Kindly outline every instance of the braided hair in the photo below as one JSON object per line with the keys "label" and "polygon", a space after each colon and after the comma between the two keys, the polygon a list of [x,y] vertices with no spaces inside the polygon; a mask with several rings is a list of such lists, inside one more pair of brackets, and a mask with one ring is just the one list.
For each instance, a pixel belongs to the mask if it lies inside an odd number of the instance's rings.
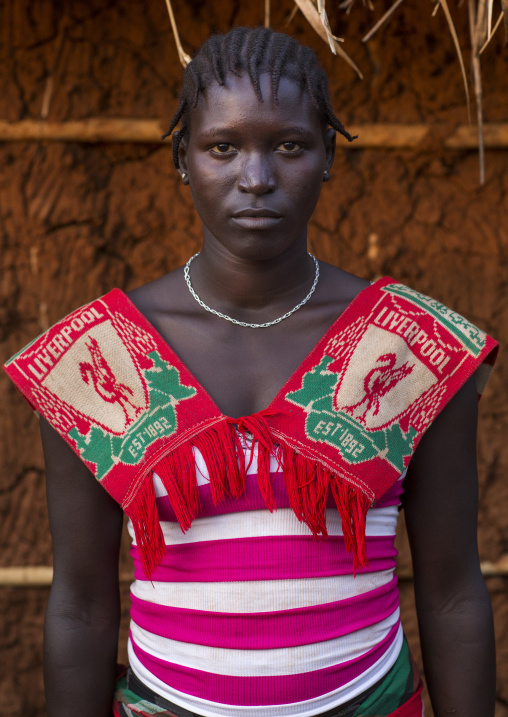
{"label": "braided hair", "polygon": [[281,76],[291,78],[306,92],[323,121],[350,141],[356,138],[348,133],[333,111],[329,94],[327,75],[319,65],[315,53],[286,34],[274,32],[266,27],[253,29],[238,27],[223,35],[214,35],[208,39],[185,69],[183,85],[178,108],[163,139],[169,136],[181,121],[181,129],[174,134],[172,147],[174,166],[179,169],[178,151],[181,140],[189,132],[190,110],[197,105],[200,96],[213,81],[224,87],[228,72],[238,76],[247,71],[258,100],[263,101],[259,77],[264,73],[270,73],[273,96],[276,103]]}

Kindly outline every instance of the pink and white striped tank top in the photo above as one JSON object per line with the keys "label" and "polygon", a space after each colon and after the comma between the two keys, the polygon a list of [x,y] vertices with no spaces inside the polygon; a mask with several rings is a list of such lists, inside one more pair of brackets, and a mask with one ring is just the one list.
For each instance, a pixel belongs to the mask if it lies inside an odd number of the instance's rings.
{"label": "pink and white striped tank top", "polygon": [[403,477],[368,513],[366,534],[368,565],[352,577],[352,556],[345,550],[340,518],[332,499],[327,506],[328,540],[314,539],[307,526],[299,522],[289,505],[283,477],[274,458],[271,464],[271,479],[278,509],[272,513],[267,510],[257,484],[255,457],[248,469],[246,494],[213,505],[206,467],[199,453],[195,452],[201,511],[186,534],[182,534],[161,481],[154,476],[158,512],[167,548],[165,556],[149,581],[143,571],[130,524],[135,580],[131,588],[132,601],[129,652],[130,665],[136,676],[156,693],[187,710],[211,717],[308,717],[344,704],[372,686],[388,672],[398,657],[402,643],[397,582],[394,572],[397,553],[394,540]]}

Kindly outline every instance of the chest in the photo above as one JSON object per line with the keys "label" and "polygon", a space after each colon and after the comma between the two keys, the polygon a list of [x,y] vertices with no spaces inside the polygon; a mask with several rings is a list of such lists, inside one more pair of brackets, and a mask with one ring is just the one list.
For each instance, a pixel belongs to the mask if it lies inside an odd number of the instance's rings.
{"label": "chest", "polygon": [[215,402],[223,414],[234,417],[251,414],[266,408],[319,341],[338,315],[329,313],[308,312],[310,314],[284,327],[276,326],[265,329],[253,329],[231,325],[222,320],[207,316],[183,323],[170,316],[159,318],[157,328],[176,353]]}

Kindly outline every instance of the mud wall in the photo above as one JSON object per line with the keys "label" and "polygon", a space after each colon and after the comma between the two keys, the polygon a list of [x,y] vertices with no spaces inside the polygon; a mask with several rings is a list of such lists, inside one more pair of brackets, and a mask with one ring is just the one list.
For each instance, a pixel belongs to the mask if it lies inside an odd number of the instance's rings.
{"label": "mud wall", "polygon": [[[402,7],[385,31],[365,48],[358,40],[348,40],[347,47],[366,75],[362,82],[319,41],[298,14],[287,29],[316,49],[330,74],[335,109],[346,125],[372,122],[427,123],[433,127],[432,140],[413,151],[342,149],[311,224],[310,240],[317,257],[369,278],[387,273],[449,304],[506,343],[508,328],[507,260],[508,248],[508,151],[487,151],[487,184],[479,187],[477,155],[467,151],[444,151],[438,134],[467,121],[459,68],[441,14],[432,19],[425,9]],[[172,167],[170,148],[157,145],[31,142],[0,144],[0,356],[5,359],[67,312],[115,286],[128,290],[182,264],[200,245],[200,224],[192,209],[188,188],[182,187]],[[48,0],[6,0],[1,9],[0,117],[13,122],[43,116],[60,121],[90,117],[170,118],[176,108],[180,70],[163,0],[134,3],[123,0],[80,0],[71,4]],[[0,566],[51,565],[51,547],[45,504],[44,472],[36,420],[5,379],[0,378],[1,421],[0,530]],[[42,621],[47,588],[0,587],[0,633],[2,716],[45,715],[41,670]],[[507,370],[503,357],[482,401],[479,447],[480,467],[480,547],[482,560],[494,561],[508,553],[506,530],[508,452],[505,439],[508,419],[505,396]],[[212,30],[225,31],[232,25],[262,23],[263,3],[228,0],[174,1],[184,47],[192,51]],[[508,717],[508,579],[499,577],[487,579],[495,611],[499,671],[497,717]],[[490,122],[506,120],[508,109],[506,89],[507,59],[500,34],[484,57],[485,117]],[[360,3],[346,20],[328,5],[335,32],[358,38],[373,22]],[[405,627],[414,646],[418,642],[410,582],[401,583]],[[292,7],[288,0],[277,5],[272,26],[281,30]],[[129,589],[125,582],[121,656],[124,661]],[[401,530],[401,567],[409,568],[408,550]],[[456,12],[460,35],[466,37],[466,13]],[[125,550],[121,571],[129,569]]]}

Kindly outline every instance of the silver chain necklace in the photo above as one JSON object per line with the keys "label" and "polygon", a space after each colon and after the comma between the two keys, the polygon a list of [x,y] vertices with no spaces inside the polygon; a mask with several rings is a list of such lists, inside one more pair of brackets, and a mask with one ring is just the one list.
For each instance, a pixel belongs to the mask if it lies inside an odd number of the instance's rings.
{"label": "silver chain necklace", "polygon": [[251,328],[263,328],[272,326],[282,321],[290,316],[307,303],[315,291],[319,277],[319,265],[317,259],[309,251],[309,255],[315,263],[315,275],[313,284],[309,292],[305,298],[291,310],[287,312],[282,316],[270,322],[262,323],[250,323],[239,321],[210,307],[202,301],[193,288],[190,279],[190,266],[192,261],[198,256],[199,252],[189,259],[184,268],[184,277],[190,293],[200,306],[207,311],[221,318],[240,326]]}

